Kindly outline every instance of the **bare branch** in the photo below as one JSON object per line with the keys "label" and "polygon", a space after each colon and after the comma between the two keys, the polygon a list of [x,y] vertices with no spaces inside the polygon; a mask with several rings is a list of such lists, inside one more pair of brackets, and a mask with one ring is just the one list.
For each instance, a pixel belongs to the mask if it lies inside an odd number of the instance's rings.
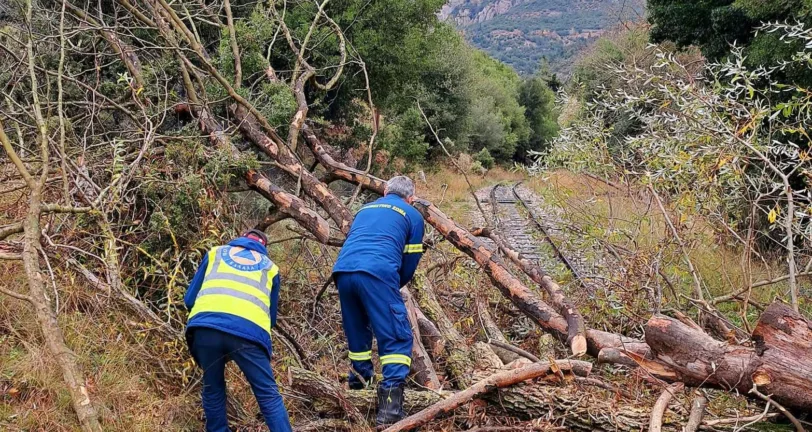
{"label": "bare branch", "polygon": [[231,48],[234,59],[235,75],[235,88],[240,88],[242,80],[242,71],[239,47],[237,41],[231,6],[229,0],[224,0],[223,7],[224,7],[227,19],[227,24]]}

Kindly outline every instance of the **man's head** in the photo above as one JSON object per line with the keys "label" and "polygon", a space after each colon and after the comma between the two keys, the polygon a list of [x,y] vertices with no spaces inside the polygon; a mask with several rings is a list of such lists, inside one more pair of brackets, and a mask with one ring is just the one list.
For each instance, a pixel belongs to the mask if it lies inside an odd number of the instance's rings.
{"label": "man's head", "polygon": [[264,232],[256,229],[251,229],[242,234],[242,238],[243,237],[254,240],[260,243],[264,246],[267,245],[267,237]]}
{"label": "man's head", "polygon": [[410,204],[414,201],[415,187],[413,182],[409,177],[403,176],[397,176],[390,179],[386,184],[384,194],[394,194],[399,196]]}

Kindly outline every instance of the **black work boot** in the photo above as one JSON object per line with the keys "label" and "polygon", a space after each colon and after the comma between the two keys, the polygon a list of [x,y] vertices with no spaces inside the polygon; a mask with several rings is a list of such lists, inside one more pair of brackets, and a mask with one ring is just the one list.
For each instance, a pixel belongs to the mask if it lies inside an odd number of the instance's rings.
{"label": "black work boot", "polygon": [[391,425],[404,418],[405,414],[403,410],[404,392],[404,383],[388,389],[379,386],[377,390],[378,407],[376,421],[377,426]]}

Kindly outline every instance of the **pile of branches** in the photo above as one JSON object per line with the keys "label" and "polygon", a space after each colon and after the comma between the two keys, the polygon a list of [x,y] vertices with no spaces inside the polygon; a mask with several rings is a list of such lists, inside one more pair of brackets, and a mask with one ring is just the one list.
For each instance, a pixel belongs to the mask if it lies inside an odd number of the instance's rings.
{"label": "pile of branches", "polygon": [[[338,245],[354,219],[349,207],[329,186],[338,180],[375,194],[383,194],[384,180],[342,162],[316,123],[308,121],[309,95],[335,90],[350,63],[366,77],[365,67],[340,28],[325,12],[326,0],[319,4],[306,34],[293,33],[273,1],[265,11],[276,32],[268,47],[288,53],[275,64],[268,58],[263,76],[242,77],[242,54],[230,1],[201,3],[193,8],[163,0],[89,2],[24,0],[11,10],[11,24],[0,30],[0,73],[4,104],[0,112],[0,144],[17,171],[4,193],[17,193],[26,203],[25,213],[0,230],[0,259],[21,261],[27,280],[27,290],[1,286],[0,292],[33,306],[49,352],[59,365],[80,423],[85,431],[102,431],[99,415],[87,391],[81,370],[56,320],[54,300],[47,292],[51,258],[67,262],[94,285],[124,303],[169,338],[179,338],[178,322],[166,322],[123,281],[125,238],[131,207],[142,208],[146,218],[154,219],[161,208],[145,203],[134,185],[147,182],[143,170],[179,137],[167,131],[182,128],[182,138],[202,140],[211,154],[223,155],[232,181],[255,192],[272,206],[260,228],[291,218],[301,227],[302,235],[324,244]],[[544,270],[518,254],[494,229],[475,230],[493,241],[494,247],[458,224],[428,200],[417,200],[414,206],[441,237],[479,265],[499,292],[543,331],[561,341],[572,355],[637,369],[653,381],[734,391],[767,401],[787,413],[812,410],[812,364],[807,359],[812,340],[812,322],[777,302],[765,310],[747,346],[715,340],[693,321],[654,315],[646,325],[644,340],[592,328]],[[408,304],[415,334],[414,380],[428,391],[409,391],[409,412],[418,412],[386,430],[412,430],[475,399],[487,400],[495,410],[528,420],[553,414],[571,427],[587,430],[637,430],[648,424],[652,431],[661,428],[668,399],[678,388],[671,385],[652,413],[624,396],[624,391],[590,375],[593,363],[572,359],[543,361],[509,345],[496,324],[489,325],[490,344],[467,345],[438,302],[430,281],[424,281]],[[293,369],[293,386],[310,395],[316,410],[337,415],[362,428],[374,399],[370,392],[347,392],[309,370]],[[262,83],[284,86],[293,96],[296,108],[284,126],[274,125],[260,103]],[[577,383],[598,385],[617,398],[582,398]],[[457,392],[440,391],[436,363],[440,357]],[[222,38],[232,55],[230,63],[215,55]],[[258,155],[274,167],[279,177],[272,176],[257,161]],[[179,264],[166,273],[171,287],[182,269]],[[80,260],[66,252],[90,244]],[[378,116],[373,114],[373,133],[368,146],[373,149]],[[487,303],[477,310],[490,323]],[[315,59],[332,58],[336,63],[315,65]],[[679,418],[664,426],[677,431]],[[74,243],[66,246],[53,239],[58,236]],[[368,109],[377,112],[367,90]],[[524,275],[538,288],[523,283]]]}

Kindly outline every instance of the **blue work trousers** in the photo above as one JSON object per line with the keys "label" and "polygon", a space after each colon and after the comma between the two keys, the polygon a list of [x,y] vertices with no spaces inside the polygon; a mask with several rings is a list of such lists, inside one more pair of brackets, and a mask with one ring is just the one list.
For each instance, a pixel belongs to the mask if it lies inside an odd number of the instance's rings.
{"label": "blue work trousers", "polygon": [[288,432],[292,431],[287,412],[277,386],[271,367],[268,351],[259,345],[246,339],[213,329],[205,328],[194,329],[190,350],[195,360],[204,371],[203,378],[202,401],[205,416],[207,432],[229,432],[226,410],[226,396],[225,365],[230,359],[235,361],[251,386],[267,425],[271,432]]}
{"label": "blue work trousers", "polygon": [[[383,379],[381,387],[392,388],[405,382],[410,370],[413,339],[405,305],[398,287],[389,286],[376,277],[363,272],[347,272],[334,275],[339,294],[344,332],[348,342],[349,354],[353,370],[368,382],[374,374],[371,353],[373,334],[377,340],[379,358],[382,365]],[[350,386],[361,382],[352,370],[349,375]]]}

